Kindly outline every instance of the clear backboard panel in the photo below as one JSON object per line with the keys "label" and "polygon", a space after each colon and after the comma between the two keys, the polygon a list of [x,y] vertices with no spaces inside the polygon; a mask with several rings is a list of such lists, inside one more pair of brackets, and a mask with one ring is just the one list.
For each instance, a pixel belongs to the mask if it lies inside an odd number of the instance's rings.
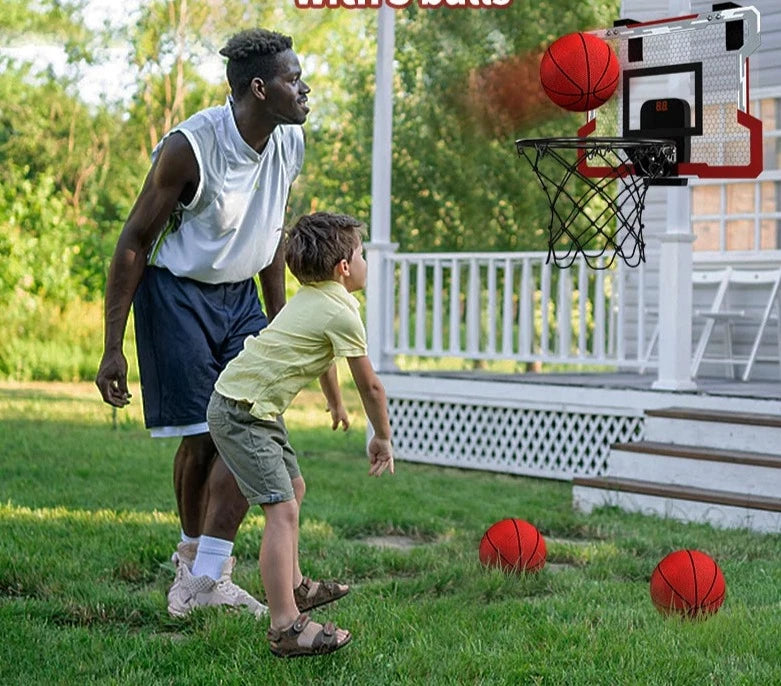
{"label": "clear backboard panel", "polygon": [[[599,109],[588,113],[587,123],[578,131],[578,136],[659,138],[675,140],[677,146],[677,175],[716,178],[755,178],[762,170],[762,122],[749,112],[749,57],[760,45],[760,17],[755,7],[738,7],[731,3],[723,3],[710,12],[642,23],[623,20],[612,28],[590,32],[609,43],[619,59],[621,73],[616,95]],[[595,177],[611,172],[608,168],[587,163],[581,171]]]}

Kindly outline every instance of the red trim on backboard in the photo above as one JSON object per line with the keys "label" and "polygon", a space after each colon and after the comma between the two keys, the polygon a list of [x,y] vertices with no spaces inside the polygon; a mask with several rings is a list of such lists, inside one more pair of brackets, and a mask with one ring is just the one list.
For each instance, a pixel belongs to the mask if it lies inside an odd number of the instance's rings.
{"label": "red trim on backboard", "polygon": [[737,114],[737,123],[750,130],[750,162],[746,165],[716,166],[712,167],[704,163],[682,163],[677,166],[679,175],[694,176],[701,178],[756,178],[763,170],[762,121],[738,109]]}
{"label": "red trim on backboard", "polygon": [[[681,176],[695,176],[701,178],[756,178],[763,170],[763,154],[762,121],[741,110],[737,110],[737,123],[750,131],[750,162],[746,165],[711,166],[706,163],[698,162],[681,163],[677,165],[677,173]],[[616,170],[609,166],[592,167],[588,165],[588,160],[585,155],[578,165],[578,171],[584,176],[591,178],[610,178],[623,177],[634,172],[633,165],[628,164]],[[578,129],[578,137],[588,137],[596,128],[596,117]]]}

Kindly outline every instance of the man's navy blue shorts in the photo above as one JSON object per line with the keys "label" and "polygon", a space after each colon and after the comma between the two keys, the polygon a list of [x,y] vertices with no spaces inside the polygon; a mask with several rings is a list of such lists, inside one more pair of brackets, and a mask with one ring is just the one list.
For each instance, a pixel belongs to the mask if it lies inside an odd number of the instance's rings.
{"label": "man's navy blue shorts", "polygon": [[228,362],[240,352],[247,337],[257,333],[269,323],[261,308],[255,283],[252,279],[237,283],[221,284],[208,284],[176,276],[166,269],[147,266],[133,301],[136,339],[146,428],[152,429],[152,435],[189,435],[207,432],[206,411],[215,381]]}

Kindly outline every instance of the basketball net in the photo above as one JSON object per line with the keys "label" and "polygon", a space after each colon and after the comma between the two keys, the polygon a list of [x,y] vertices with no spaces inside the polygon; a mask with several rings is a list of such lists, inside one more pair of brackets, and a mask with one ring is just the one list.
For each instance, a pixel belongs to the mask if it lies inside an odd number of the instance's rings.
{"label": "basketball net", "polygon": [[[615,138],[542,138],[516,140],[517,153],[528,161],[537,176],[550,204],[551,212],[548,228],[548,261],[560,268],[569,268],[580,254],[591,269],[610,269],[618,257],[628,266],[635,267],[645,261],[642,215],[649,181],[670,175],[675,163],[675,144],[671,140]],[[599,175],[594,174],[594,168],[600,168]]]}

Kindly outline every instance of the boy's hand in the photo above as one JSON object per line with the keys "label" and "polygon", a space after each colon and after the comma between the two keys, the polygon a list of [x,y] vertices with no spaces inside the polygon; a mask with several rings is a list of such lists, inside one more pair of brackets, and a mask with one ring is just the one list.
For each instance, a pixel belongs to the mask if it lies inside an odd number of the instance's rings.
{"label": "boy's hand", "polygon": [[332,430],[336,430],[341,423],[343,431],[347,431],[350,425],[349,418],[343,405],[341,403],[335,407],[328,407],[328,411],[330,412],[332,421]]}
{"label": "boy's hand", "polygon": [[370,463],[369,476],[380,476],[387,468],[392,475],[394,472],[394,463],[390,439],[380,439],[375,436],[370,440],[367,451]]}

